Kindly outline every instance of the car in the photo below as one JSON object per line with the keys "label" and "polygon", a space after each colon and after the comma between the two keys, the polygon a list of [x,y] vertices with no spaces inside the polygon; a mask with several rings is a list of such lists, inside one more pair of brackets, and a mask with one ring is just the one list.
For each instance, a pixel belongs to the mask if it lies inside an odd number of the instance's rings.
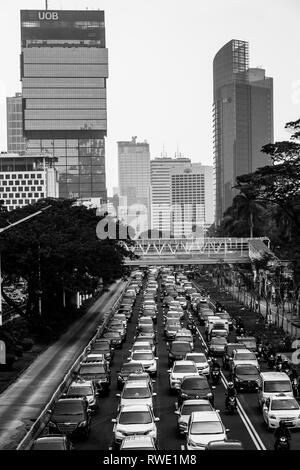
{"label": "car", "polygon": [[155,346],[156,344],[156,335],[154,331],[137,331],[137,334],[134,339],[135,341],[135,342],[140,338],[142,338],[143,341],[147,341],[151,340]]}
{"label": "car", "polygon": [[192,352],[192,349],[190,343],[185,341],[172,341],[169,345],[168,358],[168,363],[169,367],[174,363],[172,362],[177,361],[185,358],[186,354]]}
{"label": "car", "polygon": [[152,408],[147,405],[140,405],[130,406],[126,405],[121,407],[116,419],[112,419],[113,426],[114,441],[116,446],[120,446],[125,437],[131,435],[148,435],[153,438],[155,443],[157,439],[157,428],[156,423],[160,419],[154,416]]}
{"label": "car", "polygon": [[127,362],[129,363],[124,363],[121,368],[117,373],[117,385],[118,389],[122,389],[124,384],[131,373],[142,373],[144,372],[144,368],[142,364],[141,363],[133,362]]}
{"label": "car", "polygon": [[48,436],[43,436],[35,440],[30,450],[40,450],[38,451],[45,450],[72,450],[74,449],[72,444],[70,440],[67,435],[46,435]]}
{"label": "car", "polygon": [[126,380],[126,384],[127,383],[131,381],[143,381],[147,382],[147,383],[153,392],[153,382],[155,382],[149,375],[147,372],[142,372],[144,373],[130,373],[127,378]]}
{"label": "car", "polygon": [[171,341],[175,339],[175,337],[176,333],[182,329],[182,327],[180,323],[176,320],[175,322],[168,321],[165,326],[164,330],[164,334],[165,334],[167,340]]}
{"label": "car", "polygon": [[190,415],[194,412],[213,411],[214,409],[210,402],[205,399],[192,399],[190,400],[185,400],[179,408],[174,412],[178,417],[177,427],[178,431],[181,435],[185,434],[188,428],[188,423]]}
{"label": "car", "polygon": [[120,447],[120,450],[128,450],[132,451],[139,450],[157,450],[157,446],[153,438],[149,435],[133,435],[129,436],[126,436],[123,440]]}
{"label": "car", "polygon": [[234,350],[243,349],[247,349],[245,345],[241,343],[228,343],[225,345],[225,349],[223,357],[222,358],[223,366],[227,371],[230,367],[230,363],[232,360],[232,354]]}
{"label": "car", "polygon": [[280,421],[284,421],[287,427],[294,428],[300,428],[300,408],[299,404],[295,398],[287,395],[285,393],[281,393],[276,395],[269,397],[264,404],[262,410],[263,418],[266,424],[268,430],[270,431],[278,427]]}
{"label": "car", "polygon": [[231,375],[231,379],[233,382],[237,391],[237,392],[242,391],[258,391],[258,386],[260,374],[256,366],[249,364],[239,364],[234,367]]}
{"label": "car", "polygon": [[284,393],[289,396],[293,397],[292,383],[288,375],[284,372],[267,371],[269,372],[261,372],[260,374],[258,392],[258,405],[261,410],[263,405],[267,399],[280,393]]}
{"label": "car", "polygon": [[216,411],[208,411],[206,412],[195,412],[191,414],[189,421],[186,439],[187,439],[186,444],[187,450],[205,450],[207,444],[211,441],[223,441],[227,438],[227,434],[228,430],[224,426],[221,420],[219,413]]}
{"label": "car", "polygon": [[232,330],[233,328],[233,323],[232,319],[229,314],[229,313],[225,311],[223,312],[218,312],[218,315],[221,319],[226,320],[228,321],[229,329]]}
{"label": "car", "polygon": [[188,399],[196,399],[200,398],[204,399],[208,399],[213,406],[214,404],[214,395],[211,387],[208,382],[206,377],[198,374],[198,377],[194,376],[195,377],[184,377],[181,382],[180,387],[178,391],[178,406],[181,406],[183,402]]}
{"label": "car", "polygon": [[211,441],[206,445],[205,450],[221,450],[219,451],[228,450],[239,450],[237,451],[245,450],[241,441],[232,439],[226,439],[223,441]]}
{"label": "car", "polygon": [[151,325],[153,329],[153,319],[150,317],[145,316],[145,317],[143,316],[139,318],[138,323],[138,329],[142,329],[140,328],[144,325]]}
{"label": "car", "polygon": [[231,372],[233,371],[236,365],[241,364],[251,364],[257,367],[258,370],[260,370],[259,364],[256,356],[255,353],[247,349],[243,349],[239,350],[234,350],[233,353],[231,365]]}
{"label": "car", "polygon": [[199,373],[208,376],[210,373],[210,366],[207,358],[204,353],[197,352],[194,352],[186,354],[185,359],[186,360],[190,360],[194,362],[196,366]]}
{"label": "car", "polygon": [[106,354],[100,353],[95,352],[97,353],[92,352],[94,353],[90,353],[84,358],[84,362],[95,362],[108,363],[110,362],[106,360],[105,355]]}
{"label": "car", "polygon": [[90,432],[91,412],[89,411],[88,402],[85,397],[68,397],[64,398],[59,398],[55,404],[53,410],[47,410],[50,415],[48,424],[49,434],[64,434],[70,437],[79,437],[87,438]]}
{"label": "car", "polygon": [[193,361],[181,360],[178,361],[174,361],[172,368],[168,370],[169,374],[170,374],[169,379],[170,392],[175,391],[180,389],[180,384],[184,377],[193,376],[199,377],[198,369]]}
{"label": "car", "polygon": [[123,342],[126,338],[126,329],[125,329],[123,324],[122,323],[116,324],[112,323],[114,324],[109,324],[109,325],[106,330],[106,331],[111,332],[115,332],[119,333],[121,338],[121,342]]}
{"label": "car", "polygon": [[198,317],[200,325],[204,325],[206,321],[207,317],[208,317],[214,314],[214,313],[211,309],[207,308],[209,309],[203,309],[198,312]]}
{"label": "car", "polygon": [[145,404],[151,406],[153,409],[153,398],[157,394],[152,392],[152,388],[149,387],[148,381],[144,381],[140,380],[136,381],[129,381],[127,380],[124,385],[123,390],[121,394],[117,394],[116,396],[120,397],[120,406],[127,405],[134,405]]}
{"label": "car", "polygon": [[109,363],[111,363],[113,358],[114,352],[114,348],[111,348],[108,344],[104,343],[102,343],[94,342],[88,350],[88,353],[91,354],[103,354],[105,358],[105,360]]}
{"label": "car", "polygon": [[112,331],[108,330],[103,334],[103,338],[106,338],[111,339],[113,347],[120,348],[122,347],[122,338],[119,332],[115,331]]}
{"label": "car", "polygon": [[194,348],[194,342],[192,333],[189,330],[185,329],[181,329],[183,330],[178,331],[175,335],[174,341],[185,341],[190,343],[191,349],[192,351]]}
{"label": "car", "polygon": [[68,388],[65,396],[70,397],[86,397],[88,403],[88,407],[91,411],[95,411],[97,407],[97,399],[98,393],[92,381],[79,380],[77,381],[73,381]]}
{"label": "car", "polygon": [[142,324],[137,326],[138,334],[152,334],[155,338],[156,331],[155,333],[154,326],[153,322],[152,320],[152,324]]}
{"label": "car", "polygon": [[218,355],[223,356],[225,352],[225,347],[227,343],[227,342],[226,338],[220,337],[213,337],[210,342],[209,345],[209,354],[213,356],[214,356]]}
{"label": "car", "polygon": [[127,360],[133,363],[138,362],[136,363],[141,363],[143,366],[145,371],[151,376],[156,376],[157,372],[157,363],[158,357],[154,356],[152,352],[147,351],[143,350],[145,351],[140,351],[132,352],[130,357],[127,358]]}
{"label": "car", "polygon": [[78,372],[79,377],[84,380],[92,380],[98,392],[108,392],[110,385],[110,371],[108,365],[105,363],[93,362],[95,363],[89,362],[81,362]]}
{"label": "car", "polygon": [[164,323],[166,323],[170,320],[177,320],[179,323],[181,319],[181,314],[180,312],[176,312],[172,311],[173,312],[167,312],[167,314],[163,316],[164,320]]}
{"label": "car", "polygon": [[133,344],[131,349],[129,349],[130,352],[143,351],[148,351],[152,352],[152,347],[150,343],[146,341],[142,341],[140,342],[136,342]]}
{"label": "car", "polygon": [[178,296],[177,299],[177,301],[179,301],[181,307],[185,309],[187,308],[187,301],[185,297],[183,296]]}
{"label": "car", "polygon": [[257,348],[257,343],[256,338],[251,336],[249,337],[241,336],[237,336],[236,338],[236,342],[242,344],[244,344],[248,350],[255,352],[256,352]]}

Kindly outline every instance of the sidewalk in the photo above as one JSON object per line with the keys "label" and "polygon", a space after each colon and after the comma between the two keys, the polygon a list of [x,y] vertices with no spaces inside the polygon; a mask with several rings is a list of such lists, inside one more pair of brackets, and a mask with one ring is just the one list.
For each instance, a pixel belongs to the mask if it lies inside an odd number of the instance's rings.
{"label": "sidewalk", "polygon": [[125,285],[124,281],[117,281],[93,305],[83,317],[76,321],[62,337],[39,356],[24,372],[19,378],[0,395],[0,450],[6,450],[16,449],[18,444],[35,421],[63,379],[65,375],[91,338],[104,315],[114,303]]}
{"label": "sidewalk", "polygon": [[[300,327],[295,327],[297,326],[292,325],[292,320],[296,319],[292,314],[287,312],[283,315],[277,312],[277,308],[271,304],[269,308],[270,312],[272,316],[272,323],[280,327],[287,333],[293,337],[300,338]],[[231,286],[226,289],[234,298],[238,300],[242,303],[244,303],[244,293],[240,293],[240,297],[239,295],[238,286]],[[260,302],[260,312],[266,319],[267,311],[267,306],[265,300],[262,299]],[[251,302],[251,296],[247,293],[245,293],[245,305],[250,306]]]}

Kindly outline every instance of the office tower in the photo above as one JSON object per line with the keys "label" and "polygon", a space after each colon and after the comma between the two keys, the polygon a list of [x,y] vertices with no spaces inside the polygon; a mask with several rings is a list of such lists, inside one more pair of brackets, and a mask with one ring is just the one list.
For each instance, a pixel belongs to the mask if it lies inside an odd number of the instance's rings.
{"label": "office tower", "polygon": [[10,153],[17,153],[24,152],[26,148],[26,141],[23,135],[23,124],[22,101],[22,93],[15,93],[15,97],[7,97],[6,100],[7,122],[7,151]]}
{"label": "office tower", "polygon": [[105,137],[107,132],[106,109],[106,80],[108,76],[108,53],[105,43],[105,33],[104,12],[87,10],[81,11],[52,11],[22,10],[21,15],[21,71],[24,125],[24,136],[28,139],[27,148],[28,153],[39,153],[53,159],[59,174],[59,197],[86,199],[98,198],[102,203],[106,200],[105,161]]}
{"label": "office tower", "polygon": [[199,163],[189,163],[184,168],[177,165],[173,166],[170,171],[171,195],[171,204],[175,209],[172,215],[172,232],[175,237],[204,236],[207,229],[210,227],[214,220],[213,195],[213,166],[203,166]]}
{"label": "office tower", "polygon": [[12,153],[0,152],[0,199],[8,210],[13,210],[19,207],[23,207],[29,204],[33,204],[39,199],[49,197],[58,198],[58,177],[56,169],[51,166],[45,157],[38,155],[33,156],[21,155]]}
{"label": "office tower", "polygon": [[151,229],[154,229],[160,232],[167,237],[171,235],[171,208],[172,204],[171,191],[171,167],[178,167],[183,170],[187,165],[191,164],[191,160],[188,158],[178,158],[160,157],[150,161],[151,175],[151,186],[150,190],[151,198]]}
{"label": "office tower", "polygon": [[[121,219],[133,227],[136,233],[141,233],[149,228],[149,213],[150,209],[149,205],[150,169],[150,152],[149,145],[146,141],[142,142],[137,142],[137,137],[132,137],[132,141],[118,141],[118,175],[119,181],[118,185],[119,191],[119,207]],[[125,214],[127,214],[127,222],[125,219]]]}
{"label": "office tower", "polygon": [[216,207],[215,222],[219,224],[225,210],[230,206],[237,191],[231,188],[235,185],[237,176],[255,171],[258,168],[270,163],[268,157],[260,151],[263,145],[273,141],[273,79],[265,76],[265,69],[249,69],[249,55],[247,42],[236,40],[231,40],[220,49],[214,59],[213,65],[214,87],[214,153],[215,175]]}

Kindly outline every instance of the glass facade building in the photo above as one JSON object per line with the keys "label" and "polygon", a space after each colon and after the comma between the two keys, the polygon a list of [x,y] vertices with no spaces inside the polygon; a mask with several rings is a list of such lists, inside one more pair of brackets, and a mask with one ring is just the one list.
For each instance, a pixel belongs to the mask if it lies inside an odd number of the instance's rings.
{"label": "glass facade building", "polygon": [[21,15],[21,38],[22,42],[21,67],[24,136],[27,140],[27,153],[39,153],[53,159],[59,174],[59,197],[98,198],[106,202],[105,153],[105,138],[107,130],[106,91],[106,80],[108,76],[108,52],[105,45],[105,35],[104,12],[87,10],[81,11],[68,11],[64,10],[54,11],[22,10]]}
{"label": "glass facade building", "polygon": [[214,59],[213,65],[214,95],[213,111],[214,129],[214,153],[216,206],[215,221],[219,224],[226,209],[232,205],[233,198],[238,193],[232,188],[236,183],[237,176],[255,171],[259,167],[265,166],[270,163],[268,157],[261,152],[261,146],[273,141],[273,82],[272,78],[265,77],[265,71],[261,69],[249,69],[249,47],[247,41],[231,40],[220,49]]}
{"label": "glass facade building", "polygon": [[23,124],[22,101],[22,97],[21,93],[16,93],[14,97],[7,97],[6,101],[7,121],[7,151],[10,153],[15,153],[24,152],[26,147],[26,142],[23,136]]}

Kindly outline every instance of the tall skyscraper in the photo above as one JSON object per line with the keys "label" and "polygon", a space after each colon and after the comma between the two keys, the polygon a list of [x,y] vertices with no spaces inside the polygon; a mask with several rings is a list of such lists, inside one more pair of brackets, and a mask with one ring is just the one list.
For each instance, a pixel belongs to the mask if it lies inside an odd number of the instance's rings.
{"label": "tall skyscraper", "polygon": [[15,97],[7,97],[6,100],[7,122],[7,149],[8,153],[17,153],[24,152],[26,148],[26,141],[23,135],[23,123],[22,100],[22,93],[15,93]]}
{"label": "tall skyscraper", "polygon": [[150,152],[149,145],[146,141],[142,142],[137,142],[134,136],[131,141],[122,141],[118,142],[118,165],[119,187],[119,196],[127,198],[127,203],[128,207],[134,204],[141,204],[148,208],[149,208],[149,197],[150,175]]}
{"label": "tall skyscraper", "polygon": [[273,141],[273,79],[265,76],[265,69],[249,69],[249,58],[248,43],[244,41],[231,40],[220,49],[214,59],[213,65],[214,87],[214,152],[215,174],[216,208],[215,221],[219,224],[224,212],[232,203],[234,196],[238,193],[232,188],[236,183],[236,176],[252,172],[270,162],[267,156],[260,151],[263,145]]}
{"label": "tall skyscraper", "polygon": [[171,235],[176,237],[189,236],[193,234],[204,235],[205,230],[213,223],[214,212],[213,201],[213,167],[207,166],[203,166],[198,163],[191,163],[190,158],[169,158],[163,157],[151,161],[151,228],[158,230],[166,237]]}
{"label": "tall skyscraper", "polygon": [[107,130],[106,93],[106,80],[108,76],[108,53],[105,43],[105,33],[104,12],[87,10],[82,11],[50,10],[43,11],[33,10],[22,10],[21,15],[21,38],[22,42],[21,65],[24,135],[28,139],[27,151],[48,156],[55,161],[55,166],[59,173],[59,197],[98,198],[103,203],[106,199],[105,160],[105,138]]}

